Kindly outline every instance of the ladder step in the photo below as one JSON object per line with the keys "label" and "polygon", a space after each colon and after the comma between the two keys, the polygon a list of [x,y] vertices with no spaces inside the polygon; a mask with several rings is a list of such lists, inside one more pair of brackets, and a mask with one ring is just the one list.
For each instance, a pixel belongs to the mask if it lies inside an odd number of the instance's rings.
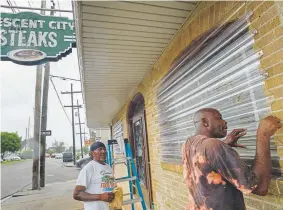
{"label": "ladder step", "polygon": [[134,176],[132,177],[126,177],[115,179],[114,183],[118,183],[127,181],[131,181],[136,180],[136,177]]}
{"label": "ladder step", "polygon": [[129,192],[125,192],[125,194],[123,194],[125,200],[123,201],[123,205],[132,205],[132,209],[134,209],[134,204],[136,203],[140,203],[142,207],[141,210],[145,210],[147,209],[143,195],[142,189],[140,185],[140,182],[138,176],[137,167],[136,169],[137,160],[133,157],[128,139],[124,139],[125,147],[125,153],[122,153],[124,154],[117,156],[116,154],[115,159],[111,154],[116,147],[114,146],[113,148],[113,144],[117,144],[117,140],[112,140],[108,141],[108,149],[107,162],[111,167],[117,164],[125,164],[127,169],[127,175],[124,177],[120,177],[116,179],[115,179],[114,183],[128,182],[129,184]]}
{"label": "ladder step", "polygon": [[118,161],[122,161],[131,160],[131,158],[129,157],[121,157],[119,158],[115,158],[113,161],[113,162]]}
{"label": "ladder step", "polygon": [[113,165],[123,164],[127,165],[126,161],[116,161],[118,162],[113,162]]}
{"label": "ladder step", "polygon": [[134,198],[136,199],[132,199],[124,201],[123,200],[123,205],[127,205],[136,203],[141,202],[141,198]]}

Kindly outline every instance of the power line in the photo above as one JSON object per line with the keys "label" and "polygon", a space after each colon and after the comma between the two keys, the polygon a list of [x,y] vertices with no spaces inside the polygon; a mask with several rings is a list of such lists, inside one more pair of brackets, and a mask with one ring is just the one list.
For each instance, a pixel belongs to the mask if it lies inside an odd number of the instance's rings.
{"label": "power line", "polygon": [[[28,5],[29,3],[30,8],[32,8],[30,1],[28,0]],[[32,11],[34,11],[33,8]]]}
{"label": "power line", "polygon": [[61,100],[57,90],[53,81],[51,77],[50,80],[57,95],[58,99],[65,114],[68,119],[68,120],[72,126],[72,124],[71,121],[68,116],[64,107]]}
{"label": "power line", "polygon": [[[11,0],[6,0],[9,6],[13,6],[11,2],[9,1]],[[13,8],[11,8],[12,12],[15,13],[16,13],[15,9]]]}
{"label": "power line", "polygon": [[[13,1],[15,5],[16,7],[17,5],[16,3],[15,0],[13,0]],[[19,8],[18,7],[18,12],[20,12]]]}
{"label": "power line", "polygon": [[[78,79],[69,78],[61,76],[50,75],[51,78],[56,77],[54,78],[59,78],[63,80],[68,80],[77,81],[81,81]],[[57,69],[57,66],[56,67]]]}

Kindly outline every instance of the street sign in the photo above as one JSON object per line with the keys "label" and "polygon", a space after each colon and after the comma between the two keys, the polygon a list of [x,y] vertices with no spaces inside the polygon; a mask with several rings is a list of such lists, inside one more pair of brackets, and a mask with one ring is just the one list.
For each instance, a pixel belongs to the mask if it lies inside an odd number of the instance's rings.
{"label": "street sign", "polygon": [[46,131],[41,131],[41,135],[46,136],[51,136],[52,135],[52,131],[50,130],[44,130]]}
{"label": "street sign", "polygon": [[75,32],[73,20],[63,17],[46,16],[31,12],[9,13],[1,12],[0,28],[1,60],[8,60],[23,65],[36,65],[44,63],[48,61],[57,61],[63,57],[71,53],[73,47],[75,47]]}

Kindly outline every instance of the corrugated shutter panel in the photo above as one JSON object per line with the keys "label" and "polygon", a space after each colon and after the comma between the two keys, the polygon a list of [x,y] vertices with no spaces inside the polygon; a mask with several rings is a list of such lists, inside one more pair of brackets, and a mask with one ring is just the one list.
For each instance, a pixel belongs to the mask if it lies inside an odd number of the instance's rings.
{"label": "corrugated shutter panel", "polygon": [[[238,142],[247,146],[247,149],[237,149],[238,153],[246,160],[253,160],[255,153],[256,131],[260,119],[271,112],[270,103],[272,98],[267,97],[264,93],[264,81],[267,75],[260,70],[260,57],[263,52],[255,52],[253,48],[254,42],[254,34],[248,31],[250,13],[242,18],[209,31],[191,44],[184,52],[182,56],[178,58],[160,84],[157,98],[158,104],[158,114],[161,131],[160,141],[158,147],[159,152],[164,162],[181,164],[181,146],[187,138],[195,133],[195,128],[192,120],[195,112],[201,108],[210,107],[218,109],[222,114],[224,119],[228,121],[229,133],[232,129],[239,128],[247,128],[248,133]],[[278,158],[274,139],[271,142],[271,152],[274,163],[273,171],[281,170],[276,166]]]}
{"label": "corrugated shutter panel", "polygon": [[118,144],[119,145],[114,145],[114,150],[116,154],[120,154],[124,152],[124,148],[123,133],[122,121],[119,121],[115,123],[113,127],[113,139],[117,140]]}

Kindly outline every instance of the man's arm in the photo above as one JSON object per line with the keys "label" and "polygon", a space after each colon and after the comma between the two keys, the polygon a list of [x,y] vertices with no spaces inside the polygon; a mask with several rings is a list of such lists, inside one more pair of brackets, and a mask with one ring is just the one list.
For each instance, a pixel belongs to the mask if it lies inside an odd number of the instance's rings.
{"label": "man's arm", "polygon": [[100,201],[111,202],[114,198],[114,193],[110,193],[96,194],[92,194],[85,192],[86,187],[85,186],[81,186],[77,185],[74,190],[73,193],[73,197],[75,200],[84,201]]}
{"label": "man's arm", "polygon": [[228,145],[221,141],[217,139],[212,138],[204,141],[205,151],[205,157],[207,161],[215,172],[219,173],[223,179],[224,182],[228,181],[236,188],[244,194],[248,194],[252,192],[257,186],[259,180],[255,173],[251,169],[251,168],[244,163],[241,159],[237,152]]}
{"label": "man's arm", "polygon": [[208,162],[216,172],[220,173],[222,177],[223,177],[233,185],[239,190],[246,194],[253,193],[259,195],[265,195],[267,194],[270,181],[271,164],[270,145],[270,137],[282,126],[280,123],[280,119],[270,116],[263,119],[260,124],[258,130],[257,134],[256,151],[256,156],[252,168],[248,167],[241,159],[237,152],[225,143],[220,141],[216,139],[210,139],[205,142],[205,154]]}
{"label": "man's arm", "polygon": [[279,118],[271,116],[268,116],[262,120],[260,124],[257,132],[256,149],[256,155],[253,163],[252,170],[257,176],[260,179],[256,188],[253,192],[255,194],[263,196],[267,194],[269,185],[270,183],[271,169],[272,163],[271,164],[270,143],[270,139],[273,134],[282,126]]}

